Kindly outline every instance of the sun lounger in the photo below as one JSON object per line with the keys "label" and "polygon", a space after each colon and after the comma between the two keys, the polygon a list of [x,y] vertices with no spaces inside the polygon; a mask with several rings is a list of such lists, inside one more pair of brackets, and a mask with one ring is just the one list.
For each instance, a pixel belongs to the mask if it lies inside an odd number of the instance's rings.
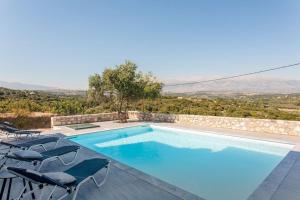
{"label": "sun lounger", "polygon": [[23,135],[27,136],[25,137],[36,135],[40,135],[41,131],[31,130],[22,130],[17,128],[11,124],[7,122],[0,122],[0,131],[1,131],[7,135],[7,137],[12,136],[19,138]]}
{"label": "sun lounger", "polygon": [[51,143],[55,143],[54,148],[56,147],[59,142],[61,138],[57,137],[42,137],[44,138],[35,139],[20,143],[14,143],[10,142],[0,141],[0,154],[5,155],[11,151],[11,149],[16,149],[30,150],[36,147],[41,147],[45,151],[47,150],[45,144]]}
{"label": "sun lounger", "polygon": [[[39,152],[34,151],[30,150],[23,150],[12,152],[6,155],[5,161],[3,162],[1,167],[7,165],[7,161],[13,160],[16,161],[20,161],[20,165],[23,162],[31,162],[35,165],[37,170],[41,170],[42,166],[49,162],[56,160],[58,160],[64,165],[68,165],[74,162],[77,156],[80,146],[76,145],[69,145],[67,146],[63,146],[59,147],[39,153]],[[69,154],[74,152],[74,156],[69,161],[65,161],[62,157],[64,155]]]}
{"label": "sun lounger", "polygon": [[[21,199],[33,194],[36,190],[42,190],[39,198],[48,199],[54,199],[61,200],[71,195],[72,200],[75,200],[80,189],[83,184],[90,180],[94,183],[97,188],[100,188],[105,182],[108,176],[109,171],[109,167],[110,161],[106,159],[95,158],[93,159],[85,160],[78,164],[62,172],[53,172],[41,173],[37,171],[22,168],[10,167],[7,168],[8,171],[26,180],[30,183],[33,183],[39,186],[31,191],[27,191],[25,186],[20,195],[17,199]],[[105,176],[99,184],[95,177],[96,173],[102,170],[102,169],[106,169]],[[55,196],[61,193],[56,190],[61,190],[65,191],[59,196]],[[46,189],[51,189],[50,192]]]}

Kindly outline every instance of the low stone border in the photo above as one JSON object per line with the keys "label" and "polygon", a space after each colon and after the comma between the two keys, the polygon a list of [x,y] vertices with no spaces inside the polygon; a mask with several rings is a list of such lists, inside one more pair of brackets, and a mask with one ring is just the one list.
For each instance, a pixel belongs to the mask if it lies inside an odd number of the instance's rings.
{"label": "low stone border", "polygon": [[[172,114],[150,113],[145,113],[137,111],[129,111],[128,116],[129,120],[142,121],[163,122],[183,124],[190,125],[195,125],[199,127],[210,128],[219,128],[236,130],[254,132],[263,133],[267,133],[281,135],[285,135],[300,136],[300,121],[275,120],[267,119],[240,118],[230,117],[205,116],[199,115]],[[97,122],[118,120],[118,113],[100,113],[98,114],[79,115],[67,116],[56,116],[51,118],[51,126],[57,126],[73,124],[92,123]]]}
{"label": "low stone border", "polygon": [[300,136],[300,121],[275,120],[267,119],[240,118],[230,117],[207,116],[197,115],[173,114],[147,113],[144,113],[136,111],[129,111],[129,119],[133,119],[141,121],[165,122],[191,125],[195,125],[199,127],[212,128],[220,128],[237,130],[253,132],[286,135]]}
{"label": "low stone border", "polygon": [[68,125],[73,124],[91,123],[105,121],[111,121],[116,120],[118,119],[118,115],[115,111],[114,113],[105,113],[93,114],[81,115],[63,116],[59,116],[51,117],[51,127],[56,126]]}

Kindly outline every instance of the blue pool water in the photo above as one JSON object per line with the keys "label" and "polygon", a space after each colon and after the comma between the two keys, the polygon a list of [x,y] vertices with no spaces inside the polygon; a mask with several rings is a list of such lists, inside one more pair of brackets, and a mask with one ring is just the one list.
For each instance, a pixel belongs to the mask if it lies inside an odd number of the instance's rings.
{"label": "blue pool water", "polygon": [[284,157],[292,146],[288,145],[219,135],[203,132],[196,134],[192,132],[187,133],[186,131],[153,126],[139,126],[135,127],[86,134],[70,138],[71,140],[97,152],[101,153],[120,162],[135,168],[199,196],[209,200],[242,200],[247,198],[272,170]]}

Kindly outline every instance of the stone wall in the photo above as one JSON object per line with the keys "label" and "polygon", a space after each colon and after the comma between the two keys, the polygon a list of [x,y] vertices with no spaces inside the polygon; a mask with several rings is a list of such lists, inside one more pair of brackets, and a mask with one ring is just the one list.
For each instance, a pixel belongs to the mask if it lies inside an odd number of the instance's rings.
{"label": "stone wall", "polygon": [[[265,119],[241,118],[227,117],[207,116],[195,115],[173,114],[149,113],[144,113],[136,111],[128,111],[128,118],[131,120],[143,121],[164,122],[183,124],[190,125],[195,125],[200,127],[211,128],[221,128],[254,132],[262,133],[266,133],[286,135],[293,135],[300,136],[300,121],[273,120]],[[51,118],[51,127],[56,126],[73,124],[88,123],[118,120],[118,113],[101,113],[99,114],[78,115],[68,116],[56,116]]]}
{"label": "stone wall", "polygon": [[129,111],[129,119],[143,121],[166,122],[195,125],[202,127],[211,128],[223,128],[236,130],[240,130],[254,132],[276,134],[289,135],[293,135],[300,136],[300,122],[298,121],[275,120],[263,119],[241,118],[227,117],[205,116],[197,115],[169,114],[149,113],[145,113],[134,111]]}
{"label": "stone wall", "polygon": [[116,113],[100,113],[98,114],[93,114],[81,115],[63,116],[59,116],[51,117],[51,127],[56,126],[66,125],[73,124],[89,123],[105,121],[110,121],[117,120],[118,118],[118,114]]}

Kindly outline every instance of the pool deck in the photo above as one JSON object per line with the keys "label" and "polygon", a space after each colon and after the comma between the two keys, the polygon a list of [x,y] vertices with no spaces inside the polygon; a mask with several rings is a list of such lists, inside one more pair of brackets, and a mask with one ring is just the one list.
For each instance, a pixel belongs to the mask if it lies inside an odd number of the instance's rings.
{"label": "pool deck", "polygon": [[[111,161],[110,170],[108,177],[104,185],[99,189],[96,188],[92,181],[85,183],[78,193],[78,196],[76,200],[118,200],[156,200],[160,199],[167,200],[203,200],[203,199],[181,189],[155,178],[135,169],[108,158]],[[63,166],[60,162],[56,161],[50,162],[42,168],[41,172],[46,172],[55,170],[62,171],[84,160],[94,158],[106,158],[105,156],[90,150],[82,146],[77,157],[76,162],[69,166]],[[22,188],[20,179],[15,181],[13,181],[10,199],[11,198],[15,198],[20,192]],[[96,180],[100,181],[103,180],[105,171],[101,171],[96,174]],[[61,146],[75,144],[74,142],[65,139],[58,145]],[[75,155],[64,156],[64,160],[71,160]],[[55,193],[53,200],[58,198],[59,193]],[[4,191],[5,196],[7,193],[7,184]],[[0,188],[2,187],[3,181],[0,179]],[[38,191],[34,194],[37,196],[41,193]],[[31,200],[30,195],[29,198],[24,198],[24,200]],[[60,134],[54,134],[62,137],[64,136]],[[24,166],[31,167],[29,163]],[[49,148],[50,144],[46,146]],[[49,188],[47,192],[50,192]]]}
{"label": "pool deck", "polygon": [[[248,199],[249,200],[293,200],[300,199],[300,137],[292,136],[257,133],[241,131],[236,131],[224,129],[215,129],[186,125],[181,125],[170,123],[147,123],[145,124],[155,124],[153,125],[175,128],[180,128],[192,130],[213,132],[218,134],[235,136],[239,137],[263,140],[293,144],[295,146],[281,162],[271,173],[258,187]],[[137,199],[150,200],[155,199],[174,200],[187,199],[185,200],[203,199],[151,176],[116,161],[112,161],[111,173],[105,185],[98,191],[91,192],[91,190],[83,191],[80,193],[86,195],[84,199],[100,199],[113,200],[124,199],[133,200]],[[76,131],[65,127],[56,127],[52,130],[46,131],[45,134],[60,133],[68,136],[119,128],[141,125],[146,123],[140,122],[119,123],[110,121],[95,123],[101,127],[91,129],[79,130]],[[86,148],[82,147],[78,158],[78,162],[86,158],[105,157],[105,156],[94,152]],[[72,141],[66,141],[67,143]]]}

